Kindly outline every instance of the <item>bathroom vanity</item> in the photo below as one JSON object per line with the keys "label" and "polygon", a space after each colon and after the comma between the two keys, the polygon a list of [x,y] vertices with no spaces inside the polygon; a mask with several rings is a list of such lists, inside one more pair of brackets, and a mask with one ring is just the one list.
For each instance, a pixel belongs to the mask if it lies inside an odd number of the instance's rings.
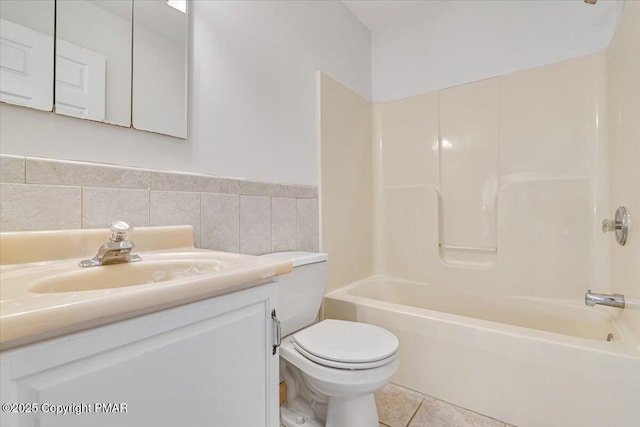
{"label": "bathroom vanity", "polygon": [[[277,297],[276,277],[291,270],[290,263],[275,262],[255,257],[193,249],[190,239],[191,227],[163,227],[173,238],[158,241],[158,231],[139,229],[132,235],[143,261],[128,265],[103,266],[84,270],[68,270],[97,247],[86,242],[100,241],[104,231],[76,231],[85,234],[82,244],[61,249],[66,261],[30,260],[27,264],[2,265],[0,379],[2,403],[1,425],[6,426],[38,425],[43,426],[278,426],[278,354],[273,354],[276,332],[272,316]],[[103,282],[102,273],[124,274],[131,279],[120,287],[112,280]],[[20,233],[11,233],[9,243],[3,235],[2,250]],[[89,281],[77,280],[77,274],[95,275]],[[171,265],[167,270],[143,267],[149,265]],[[130,283],[143,280],[148,274],[154,278],[150,283]],[[77,290],[78,283],[85,283],[88,290]],[[65,231],[56,236],[39,237],[64,238]],[[32,257],[41,258],[47,255],[32,253]],[[48,243],[38,248],[52,247],[57,245]],[[207,264],[219,267],[207,270]]]}

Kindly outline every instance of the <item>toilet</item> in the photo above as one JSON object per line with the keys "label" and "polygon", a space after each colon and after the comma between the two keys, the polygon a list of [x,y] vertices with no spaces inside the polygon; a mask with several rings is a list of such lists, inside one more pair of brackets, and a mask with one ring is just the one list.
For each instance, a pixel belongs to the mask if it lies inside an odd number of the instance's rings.
{"label": "toilet", "polygon": [[280,374],[287,384],[287,400],[281,407],[281,424],[287,427],[379,427],[373,392],[387,384],[398,368],[398,340],[392,333],[380,327],[364,323],[330,319],[315,323],[324,292],[327,255],[320,253],[298,252],[281,252],[263,256],[282,261],[293,262],[293,271],[279,277],[278,292],[279,301],[277,315],[281,323]]}

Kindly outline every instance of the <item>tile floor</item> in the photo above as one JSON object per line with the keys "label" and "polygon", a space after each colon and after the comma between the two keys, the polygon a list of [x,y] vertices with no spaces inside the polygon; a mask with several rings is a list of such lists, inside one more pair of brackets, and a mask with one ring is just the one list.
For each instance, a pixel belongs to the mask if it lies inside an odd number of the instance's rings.
{"label": "tile floor", "polygon": [[380,427],[513,427],[505,423],[448,403],[393,384],[388,384],[375,395],[380,423]]}

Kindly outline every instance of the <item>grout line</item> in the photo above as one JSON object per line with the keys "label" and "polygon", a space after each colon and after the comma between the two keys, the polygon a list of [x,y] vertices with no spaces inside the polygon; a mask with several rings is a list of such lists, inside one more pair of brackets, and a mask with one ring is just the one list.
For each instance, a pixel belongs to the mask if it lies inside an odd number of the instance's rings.
{"label": "grout line", "polygon": [[293,198],[294,211],[293,220],[293,232],[294,238],[292,250],[294,251],[297,250],[297,198]]}
{"label": "grout line", "polygon": [[274,252],[273,231],[273,223],[274,225],[273,218],[273,202],[274,196],[269,196],[269,207],[271,215],[270,216],[269,233],[270,231],[270,243],[269,248],[270,246],[270,253]]}
{"label": "grout line", "polygon": [[409,426],[417,414],[421,407],[424,402],[424,395],[420,394],[423,396],[421,401],[419,405],[417,407],[413,414],[408,421],[406,425],[406,427],[410,427]]}
{"label": "grout line", "polygon": [[84,187],[80,185],[80,229],[84,229],[84,214],[83,216],[84,208],[84,203],[83,205],[84,199]]}
{"label": "grout line", "polygon": [[296,234],[295,241],[295,250],[299,251],[300,250],[298,240],[299,216],[298,218],[298,203],[299,199],[297,197],[295,200],[296,219],[295,222],[295,236]]}
{"label": "grout line", "polygon": [[241,231],[242,227],[241,218],[242,217],[241,212],[241,203],[242,197],[240,193],[239,193],[235,195],[238,199],[238,241],[237,239],[238,245],[238,253],[244,253],[242,252],[241,241]]}
{"label": "grout line", "polygon": [[[448,406],[452,407],[459,411],[466,411],[477,415],[485,419],[489,419],[497,421],[506,425],[509,425],[503,421],[489,416],[472,410],[455,404],[444,400],[439,399],[435,397],[419,393],[423,396],[423,400],[420,405],[421,406],[424,401],[424,397],[429,397]],[[401,387],[403,386],[398,386]]]}

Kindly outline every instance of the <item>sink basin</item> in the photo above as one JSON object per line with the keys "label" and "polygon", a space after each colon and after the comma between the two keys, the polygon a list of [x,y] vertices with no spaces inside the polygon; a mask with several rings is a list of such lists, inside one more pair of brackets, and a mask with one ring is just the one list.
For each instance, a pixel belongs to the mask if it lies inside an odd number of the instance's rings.
{"label": "sink basin", "polygon": [[51,293],[89,291],[118,288],[162,282],[176,279],[187,278],[220,271],[226,268],[227,264],[221,261],[213,259],[183,259],[181,260],[170,260],[146,261],[87,268],[78,268],[73,271],[53,275],[33,282],[28,291],[38,293]]}
{"label": "sink basin", "polygon": [[193,229],[189,226],[169,226],[165,227],[141,227],[132,232],[131,237],[142,260],[138,262],[83,268],[77,266],[80,260],[90,258],[109,237],[109,230],[64,230],[29,232],[0,233],[0,351],[43,340],[91,328],[206,299],[221,297],[227,294],[270,283],[276,276],[292,271],[291,263],[246,255],[198,249],[193,246]]}

